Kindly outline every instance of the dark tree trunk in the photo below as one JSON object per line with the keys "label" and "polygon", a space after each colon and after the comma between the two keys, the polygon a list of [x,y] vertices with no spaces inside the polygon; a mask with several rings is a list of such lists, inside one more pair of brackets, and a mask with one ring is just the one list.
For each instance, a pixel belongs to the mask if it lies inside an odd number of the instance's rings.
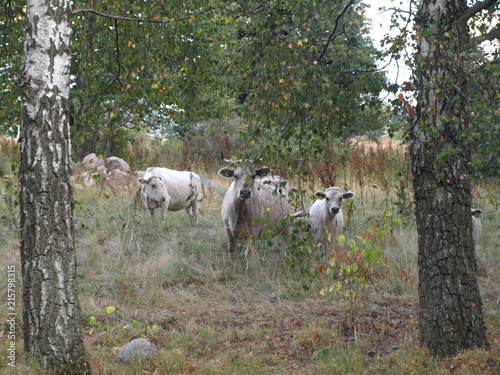
{"label": "dark tree trunk", "polygon": [[28,359],[37,361],[46,369],[59,374],[90,374],[83,341],[76,278],[76,258],[74,240],[72,188],[70,184],[69,95],[69,80],[71,57],[71,28],[70,19],[71,9],[69,0],[29,0],[27,8],[27,22],[25,52],[21,78],[22,92],[21,125],[21,162],[19,176],[21,184],[20,205],[21,231],[21,255],[23,286],[23,323],[25,351]]}
{"label": "dark tree trunk", "polygon": [[420,329],[422,342],[438,355],[455,355],[459,350],[488,347],[477,277],[470,213],[471,201],[470,171],[472,150],[464,135],[468,122],[468,63],[466,57],[469,39],[467,22],[459,19],[466,8],[466,0],[421,0],[416,20],[418,51],[416,58],[418,103],[411,133],[411,154],[415,196],[419,254],[418,258],[419,272]]}

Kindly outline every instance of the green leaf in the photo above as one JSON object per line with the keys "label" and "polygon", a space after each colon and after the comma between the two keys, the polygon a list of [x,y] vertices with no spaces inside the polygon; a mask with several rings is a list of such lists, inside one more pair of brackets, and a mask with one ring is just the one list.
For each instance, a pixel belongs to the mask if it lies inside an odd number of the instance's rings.
{"label": "green leaf", "polygon": [[116,307],[114,306],[109,306],[106,308],[106,312],[108,315],[111,314],[116,311]]}
{"label": "green leaf", "polygon": [[338,244],[341,246],[344,246],[345,244],[345,239],[346,241],[345,235],[342,234],[337,237]]}
{"label": "green leaf", "polygon": [[393,225],[397,227],[401,226],[402,222],[400,218],[393,218],[392,221]]}
{"label": "green leaf", "polygon": [[364,257],[366,262],[376,262],[380,257],[379,253],[377,251],[373,250],[365,250],[361,253]]}
{"label": "green leaf", "polygon": [[158,334],[160,330],[160,327],[157,325],[153,325],[150,329],[151,333],[154,335]]}

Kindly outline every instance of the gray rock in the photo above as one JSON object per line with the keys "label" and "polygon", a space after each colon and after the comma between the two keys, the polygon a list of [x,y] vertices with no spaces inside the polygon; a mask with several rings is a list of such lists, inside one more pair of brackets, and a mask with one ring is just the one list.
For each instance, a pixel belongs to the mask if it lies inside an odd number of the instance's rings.
{"label": "gray rock", "polygon": [[116,157],[110,157],[106,159],[106,167],[110,170],[118,169],[126,173],[130,173],[131,171],[130,167],[127,162],[126,163],[123,159]]}
{"label": "gray rock", "polygon": [[145,338],[137,338],[128,343],[119,349],[114,359],[115,362],[129,363],[133,361],[147,358],[152,357],[159,357],[159,351],[156,345]]}
{"label": "gray rock", "polygon": [[103,160],[97,156],[96,155],[95,153],[91,153],[84,158],[81,163],[87,170],[91,170],[96,168],[105,164],[104,160]]}

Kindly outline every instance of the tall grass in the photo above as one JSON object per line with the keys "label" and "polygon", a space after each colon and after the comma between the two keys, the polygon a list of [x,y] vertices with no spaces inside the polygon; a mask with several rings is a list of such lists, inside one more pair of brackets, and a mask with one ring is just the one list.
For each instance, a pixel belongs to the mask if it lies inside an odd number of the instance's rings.
{"label": "tall grass", "polygon": [[[235,256],[229,256],[220,214],[222,196],[206,187],[199,224],[192,227],[185,212],[170,212],[166,222],[151,217],[132,191],[112,196],[96,188],[75,191],[76,206],[74,210],[80,299],[86,344],[95,374],[130,374],[147,373],[170,374],[393,374],[469,374],[473,373],[494,374],[500,365],[499,266],[500,262],[498,199],[489,187],[479,187],[476,196],[481,198],[483,237],[478,256],[481,290],[493,351],[467,353],[448,360],[436,359],[418,346],[417,310],[417,234],[413,217],[405,152],[389,147],[377,149],[357,144],[343,168],[323,168],[324,176],[315,181],[312,190],[334,184],[356,192],[353,210],[346,218],[348,238],[364,233],[374,221],[382,220],[385,214],[402,219],[402,225],[392,231],[393,240],[383,244],[388,266],[370,275],[368,286],[352,308],[335,293],[319,293],[339,279],[337,273],[317,273],[311,253],[289,253],[289,237],[258,241],[253,252],[249,275],[244,272],[246,264],[242,246]],[[159,346],[162,357],[126,366],[112,362],[118,347],[137,337],[147,337]],[[12,229],[12,217],[0,218],[0,256],[3,264],[19,264],[17,234]],[[225,190],[229,183],[215,174],[220,165],[207,163],[203,174],[216,186]],[[159,153],[156,162],[174,165],[188,154],[180,146],[168,161]],[[42,373],[20,364],[20,373]],[[6,358],[0,350],[0,366],[5,366]],[[7,307],[1,302],[0,315],[4,316]],[[306,204],[313,201],[312,194],[303,198]],[[117,311],[107,314],[108,306],[115,306]],[[302,260],[307,265],[306,270],[296,265]],[[0,210],[5,210],[7,201],[1,200]],[[0,368],[0,373],[17,373]],[[0,282],[5,285],[3,273]]]}

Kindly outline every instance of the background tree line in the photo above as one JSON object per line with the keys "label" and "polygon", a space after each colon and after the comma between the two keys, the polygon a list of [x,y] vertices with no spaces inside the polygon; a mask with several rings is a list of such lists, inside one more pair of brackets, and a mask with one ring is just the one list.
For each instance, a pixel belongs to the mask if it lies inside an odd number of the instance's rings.
{"label": "background tree line", "polygon": [[[235,129],[218,128],[213,121],[208,131],[246,134],[256,143],[263,135],[286,152],[303,152],[299,144],[302,139],[323,141],[326,133],[330,139],[357,134],[376,134],[385,128],[389,114],[378,95],[388,86],[383,73],[376,71],[376,60],[380,57],[367,34],[367,22],[361,9],[345,7],[342,2],[236,2],[101,2],[75,3],[73,16],[72,107],[72,138],[76,155],[80,158],[91,152],[107,154],[120,152],[126,138],[134,135],[130,130],[146,129],[162,136],[192,137],[206,131],[204,124],[210,120],[236,116],[242,120]],[[3,38],[6,42],[2,54],[5,68],[1,76],[6,88],[6,102],[13,103],[2,111],[0,121],[3,130],[15,133],[19,123],[16,104],[20,91],[16,83],[22,50],[24,2],[12,1],[4,4]],[[97,12],[114,16],[104,17]]]}
{"label": "background tree line", "polygon": [[[316,156],[327,143],[353,135],[375,135],[407,130],[409,116],[400,113],[400,102],[387,103],[381,100],[383,89],[396,94],[399,87],[387,81],[384,72],[377,70],[377,63],[384,53],[400,59],[402,46],[408,45],[411,30],[404,30],[396,38],[387,40],[387,51],[377,51],[369,36],[369,25],[362,1],[334,2],[281,1],[267,2],[211,1],[183,2],[122,2],[96,1],[75,3],[72,18],[73,33],[72,70],[72,136],[74,157],[81,158],[92,151],[105,155],[126,153],[125,146],[138,129],[159,135],[184,138],[207,137],[211,134],[246,135],[246,142],[257,142],[264,137],[268,145],[261,145],[256,152],[295,154]],[[497,49],[487,54],[479,51],[473,57],[483,67],[470,77],[473,88],[474,125],[469,131],[469,139],[476,144],[474,165],[479,174],[498,177],[499,167],[494,156],[499,150],[498,110],[492,110],[498,97]],[[0,111],[0,129],[5,133],[16,134],[20,121],[18,113],[20,92],[17,84],[23,48],[25,1],[3,1],[1,19],[2,47],[0,55],[0,77],[3,87],[3,107]],[[481,32],[495,14],[491,11],[470,24]],[[237,117],[230,129],[214,120]],[[395,12],[394,23],[403,25],[404,13]]]}

